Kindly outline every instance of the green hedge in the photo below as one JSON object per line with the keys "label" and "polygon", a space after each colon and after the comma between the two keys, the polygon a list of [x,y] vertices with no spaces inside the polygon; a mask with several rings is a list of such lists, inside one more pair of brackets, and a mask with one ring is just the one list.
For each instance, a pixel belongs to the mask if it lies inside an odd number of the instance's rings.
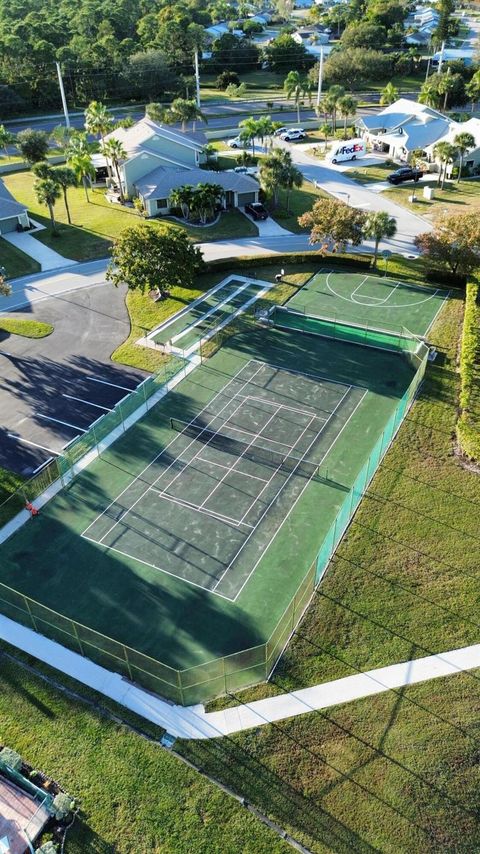
{"label": "green hedge", "polygon": [[458,442],[463,453],[471,459],[480,460],[480,426],[476,421],[472,407],[476,378],[477,362],[480,352],[480,311],[477,303],[480,286],[476,283],[468,283],[466,291],[465,313],[461,345],[460,368],[461,387],[460,392],[460,416],[458,420],[456,430]]}
{"label": "green hedge", "polygon": [[319,253],[309,252],[307,253],[287,253],[279,255],[272,255],[244,256],[221,259],[205,263],[202,271],[209,272],[229,271],[243,269],[247,270],[258,266],[273,265],[280,266],[284,263],[296,264],[311,263],[317,261],[320,267],[347,267],[357,269],[369,269],[372,261],[372,256],[364,254],[349,254],[324,256]]}

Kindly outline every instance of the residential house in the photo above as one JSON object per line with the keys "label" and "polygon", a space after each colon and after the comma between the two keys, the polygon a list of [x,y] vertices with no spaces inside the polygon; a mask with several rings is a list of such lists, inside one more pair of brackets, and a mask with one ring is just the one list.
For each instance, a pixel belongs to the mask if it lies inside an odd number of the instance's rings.
{"label": "residential house", "polygon": [[[435,165],[434,147],[440,142],[446,141],[454,144],[455,137],[461,133],[471,133],[475,141],[475,147],[464,158],[465,166],[472,170],[480,166],[480,119],[472,118],[465,122],[458,122],[425,105],[404,99],[400,99],[374,116],[364,116],[356,120],[357,132],[371,144],[374,149],[402,162],[408,162],[413,151],[422,151],[424,160]],[[459,157],[447,169],[448,175],[458,163]]]}
{"label": "residential house", "polygon": [[16,201],[1,179],[0,180],[0,235],[19,230],[30,229],[30,224],[27,209],[24,205]]}
{"label": "residential house", "polygon": [[329,44],[329,35],[323,31],[315,27],[305,27],[299,29],[291,35],[296,43],[304,45],[307,50],[312,46]]}
{"label": "residential house", "polygon": [[196,185],[200,183],[220,184],[224,189],[224,207],[239,207],[258,199],[259,185],[255,179],[247,175],[230,172],[214,172],[199,168],[206,162],[204,147],[207,141],[203,132],[185,132],[158,124],[145,117],[129,129],[119,128],[111,132],[106,138],[115,138],[121,141],[127,155],[119,168],[124,195],[128,198],[141,197],[148,216],[155,216],[168,213],[170,209],[169,196],[172,190],[183,185]]}
{"label": "residential house", "polygon": [[413,151],[418,150],[424,151],[445,137],[448,133],[451,121],[437,110],[410,100],[401,98],[375,115],[356,118],[356,124],[357,132],[371,144],[374,149],[402,162],[408,162]]}
{"label": "residential house", "polygon": [[466,48],[456,49],[446,48],[442,51],[439,51],[433,54],[431,61],[432,67],[438,66],[440,62],[444,63],[449,61],[460,60],[467,66],[473,65],[474,50],[471,48]]}
{"label": "residential house", "polygon": [[424,28],[410,33],[405,37],[405,43],[410,46],[424,47],[429,45],[432,37],[432,30],[429,26]]}

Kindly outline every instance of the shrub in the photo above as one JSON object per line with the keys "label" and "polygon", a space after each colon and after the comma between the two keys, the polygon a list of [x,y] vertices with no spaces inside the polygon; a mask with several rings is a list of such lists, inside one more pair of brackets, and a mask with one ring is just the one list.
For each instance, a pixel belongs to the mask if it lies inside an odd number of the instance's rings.
{"label": "shrub", "polygon": [[61,821],[67,818],[73,810],[74,802],[72,798],[67,793],[58,793],[54,799],[53,804],[54,815],[57,820]]}
{"label": "shrub", "polygon": [[0,763],[7,765],[12,769],[16,771],[20,771],[22,766],[22,758],[17,752],[10,748],[4,747],[0,753]]}
{"label": "shrub", "polygon": [[455,274],[449,271],[442,270],[428,269],[425,274],[426,281],[434,283],[462,289],[465,289],[467,281],[467,277],[465,275]]}
{"label": "shrub", "polygon": [[[284,263],[301,264],[314,262],[317,257],[319,265],[325,267],[327,262],[320,253],[308,252],[310,253],[286,253],[282,255],[274,255],[228,258],[207,262],[204,268],[204,272],[216,272],[237,269],[248,269],[260,266],[280,266]],[[371,265],[371,256],[345,253],[328,257],[328,267],[349,267],[353,269],[368,269]]]}
{"label": "shrub", "polygon": [[226,90],[228,86],[232,84],[236,86],[240,85],[240,78],[237,72],[229,70],[225,70],[220,74],[218,76],[215,84],[217,89]]}
{"label": "shrub", "polygon": [[472,459],[480,460],[480,431],[477,424],[472,421],[471,407],[476,381],[476,366],[480,348],[480,312],[477,304],[479,287],[477,283],[468,283],[466,291],[465,311],[461,345],[460,364],[460,405],[461,413],[456,428],[457,439],[463,453]]}

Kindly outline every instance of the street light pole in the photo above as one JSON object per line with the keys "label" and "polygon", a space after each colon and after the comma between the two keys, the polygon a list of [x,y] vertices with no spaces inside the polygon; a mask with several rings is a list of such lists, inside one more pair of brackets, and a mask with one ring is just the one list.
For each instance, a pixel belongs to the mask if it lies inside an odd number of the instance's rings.
{"label": "street light pole", "polygon": [[65,123],[68,130],[70,127],[70,121],[67,104],[63,81],[60,65],[57,61],[55,64],[56,66],[59,85],[62,103],[65,119]]}
{"label": "street light pole", "polygon": [[320,105],[322,92],[323,74],[323,54],[324,56],[323,46],[320,46],[319,74],[317,92],[317,98],[316,103],[317,107]]}

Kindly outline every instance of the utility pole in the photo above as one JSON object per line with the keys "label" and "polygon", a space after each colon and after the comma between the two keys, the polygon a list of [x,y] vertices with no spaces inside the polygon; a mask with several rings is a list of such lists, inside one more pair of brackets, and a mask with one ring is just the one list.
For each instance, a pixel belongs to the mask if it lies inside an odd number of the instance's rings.
{"label": "utility pole", "polygon": [[425,83],[428,79],[430,68],[431,58],[433,57],[429,56],[428,59],[426,72],[425,81]]}
{"label": "utility pole", "polygon": [[195,46],[194,58],[195,66],[195,72],[196,94],[196,103],[199,110],[201,105],[200,94],[200,82],[199,67],[198,46]]}
{"label": "utility pole", "polygon": [[317,98],[316,103],[317,107],[320,105],[322,92],[323,72],[323,46],[320,46],[319,74],[318,83],[317,94]]}
{"label": "utility pole", "polygon": [[70,121],[67,104],[63,81],[60,65],[57,61],[55,64],[56,66],[59,85],[64,115],[65,117],[65,123],[68,130],[70,127]]}
{"label": "utility pole", "polygon": [[445,45],[445,41],[442,41],[442,43],[440,53],[440,57],[438,65],[437,72],[439,74],[441,73],[441,69],[443,64],[444,56]]}

